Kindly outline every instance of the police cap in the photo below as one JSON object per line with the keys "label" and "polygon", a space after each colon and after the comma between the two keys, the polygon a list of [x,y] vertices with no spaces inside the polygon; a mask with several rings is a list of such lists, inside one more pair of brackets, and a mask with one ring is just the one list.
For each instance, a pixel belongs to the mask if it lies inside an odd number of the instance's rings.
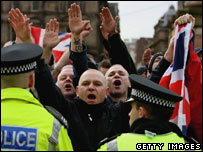
{"label": "police cap", "polygon": [[16,44],[2,48],[1,49],[1,75],[8,75],[22,73],[30,71],[36,68],[36,60],[40,58],[42,54],[43,51],[41,47],[35,44],[29,43],[23,43],[19,44]]}
{"label": "police cap", "polygon": [[177,101],[178,103],[181,99],[182,101],[182,97],[170,90],[166,88],[159,85],[160,84],[155,83],[148,79],[140,76],[139,75],[131,74],[129,77],[129,78],[131,82],[132,90],[131,94],[131,98],[125,102],[131,102],[136,100],[147,103],[156,104],[160,106],[172,108],[174,108]]}

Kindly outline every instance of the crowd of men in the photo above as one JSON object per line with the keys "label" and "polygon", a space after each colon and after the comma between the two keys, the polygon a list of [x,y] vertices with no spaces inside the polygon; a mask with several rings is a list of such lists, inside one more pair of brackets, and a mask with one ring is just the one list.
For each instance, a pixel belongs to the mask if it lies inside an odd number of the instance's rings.
{"label": "crowd of men", "polygon": [[[31,38],[30,27],[30,19],[17,8],[13,9],[9,12],[10,17],[8,21],[16,33],[16,41],[5,45],[1,50],[1,150],[26,150],[53,151],[57,150],[64,151],[93,151],[100,150],[104,151],[109,150],[114,151],[133,150],[202,150],[202,128],[196,128],[191,125],[189,127],[190,134],[184,135],[177,125],[169,121],[173,113],[176,103],[180,102],[184,97],[160,85],[159,82],[165,72],[173,60],[174,41],[174,37],[171,38],[168,48],[164,53],[158,53],[152,56],[150,49],[146,50],[143,57],[143,62],[147,66],[137,70],[129,53],[117,30],[118,17],[113,18],[110,11],[107,7],[103,8],[99,14],[102,22],[100,29],[104,39],[104,46],[109,54],[109,59],[106,59],[97,64],[88,57],[88,48],[83,43],[84,39],[93,31],[89,20],[83,20],[80,6],[74,2],[68,10],[68,25],[72,35],[70,48],[66,51],[55,65],[51,66],[53,58],[52,49],[60,43],[63,38],[59,38],[58,34],[59,30],[59,23],[56,18],[50,20],[46,25],[45,34],[43,40],[43,47],[36,45]],[[186,14],[176,19],[174,26],[192,23],[191,31],[195,24],[195,19],[191,14]],[[169,143],[183,145],[190,144],[183,149],[173,149],[174,145],[169,145]],[[197,102],[199,112],[202,112],[202,100]],[[153,146],[149,145],[147,149],[143,148],[143,143],[154,144]],[[200,48],[196,54],[203,53]],[[197,118],[198,123],[203,121]],[[201,65],[200,60],[197,61]]]}

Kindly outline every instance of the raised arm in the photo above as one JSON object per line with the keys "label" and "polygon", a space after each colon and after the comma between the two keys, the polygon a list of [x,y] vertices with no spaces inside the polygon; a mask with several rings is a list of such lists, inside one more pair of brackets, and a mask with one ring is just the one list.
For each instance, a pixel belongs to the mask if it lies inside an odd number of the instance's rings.
{"label": "raised arm", "polygon": [[111,13],[107,7],[104,7],[100,13],[100,17],[102,22],[102,24],[100,28],[105,31],[112,36],[113,35],[119,32],[117,30],[117,25],[119,18],[118,16],[115,17],[115,21],[113,18],[111,14]]}
{"label": "raised arm", "polygon": [[82,42],[83,38],[81,34],[84,29],[86,29],[89,22],[90,21],[84,21],[83,23],[82,19],[82,15],[80,10],[80,6],[75,4],[74,2],[72,5],[71,3],[71,8],[68,9],[69,23],[69,27],[72,34],[71,43],[71,50],[77,52],[81,52],[83,51],[82,46]]}
{"label": "raised arm", "polygon": [[[47,65],[45,64],[44,64],[43,60],[39,60],[37,64],[38,68],[36,71],[35,78],[35,88],[37,89],[40,100],[43,105],[48,105],[52,106],[62,113],[60,109],[60,107],[64,107],[59,104],[63,99],[64,98],[62,94],[58,88],[57,88],[53,82],[53,80],[50,72]],[[9,13],[12,16],[8,20],[11,25],[16,33],[16,34],[22,42],[32,42],[30,34],[29,21],[29,19],[24,16],[23,15],[20,11],[19,9],[14,10],[13,8]],[[45,41],[45,46],[48,48],[54,47],[50,42],[54,40],[52,39],[47,46]],[[45,39],[49,37],[51,35],[46,35],[45,33]],[[47,52],[44,51],[47,49],[43,50],[43,54]],[[44,54],[44,58],[45,60],[45,56]],[[54,29],[53,27],[52,31]]]}
{"label": "raised arm", "polygon": [[29,23],[30,19],[29,18],[28,19],[26,15],[24,16],[18,8],[14,9],[11,9],[9,12],[10,18],[8,18],[8,21],[14,30],[15,31],[18,42],[20,41],[22,42],[33,43],[32,38],[31,40],[31,35]]}
{"label": "raised arm", "polygon": [[57,78],[59,74],[60,73],[62,68],[67,65],[69,64],[70,60],[69,58],[70,54],[69,48],[67,48],[59,60],[56,64],[54,68],[53,73],[52,73],[55,84],[57,82]]}
{"label": "raised arm", "polygon": [[68,11],[69,17],[69,26],[71,33],[72,31],[71,47],[70,54],[70,58],[73,62],[73,69],[74,73],[73,82],[75,87],[77,86],[79,79],[82,73],[88,69],[87,56],[87,47],[82,44],[83,39],[91,33],[92,29],[92,28],[89,21],[88,20],[82,21],[82,16],[80,8],[80,6],[75,4],[72,4]]}
{"label": "raised arm", "polygon": [[[54,70],[53,71],[53,75],[52,73],[55,82],[57,81],[57,77],[60,72],[62,68],[70,62],[70,57],[69,59],[70,53],[69,47],[68,49],[66,49],[62,56],[59,60],[55,66]],[[85,29],[81,32],[82,38],[83,41],[92,31],[93,30],[90,23],[89,22],[86,29]],[[73,57],[74,53],[75,52],[72,52],[71,58],[75,58]],[[81,22],[83,23],[83,24],[88,21],[86,20]],[[79,64],[80,66],[80,63],[78,62],[75,63],[75,62],[72,64]]]}
{"label": "raised arm", "polygon": [[152,56],[151,54],[151,50],[152,49],[148,48],[144,51],[142,58],[142,61],[146,68],[148,69],[149,63]]}
{"label": "raised arm", "polygon": [[51,57],[52,53],[52,49],[60,43],[63,38],[64,37],[59,38],[58,36],[59,28],[59,21],[58,23],[55,17],[54,19],[50,19],[49,23],[46,24],[45,34],[43,40],[43,53],[42,57],[45,61],[48,65],[49,64]]}
{"label": "raised arm", "polygon": [[166,70],[167,70],[171,63],[173,58],[174,41],[174,37],[172,37],[169,43],[168,49],[166,51],[163,58],[161,59],[159,63],[155,69],[150,72],[152,73],[148,76],[148,80],[149,79],[154,82],[156,83],[160,83],[158,82],[162,79],[161,78]]}
{"label": "raised arm", "polygon": [[[137,73],[136,70],[134,63],[129,53],[125,44],[121,39],[119,34],[117,30],[117,23],[119,19],[117,15],[114,20],[111,14],[111,13],[107,7],[106,8],[102,8],[102,10],[100,14],[100,19],[101,17],[102,24],[100,28],[103,36],[104,36],[105,40],[106,34],[104,33],[108,33],[108,37],[109,47],[108,46],[104,47],[108,50],[112,65],[115,64],[121,64],[129,73],[129,74],[133,73]],[[108,44],[106,43],[105,43],[106,45]]]}
{"label": "raised arm", "polygon": [[[173,36],[170,41],[169,44],[168,48],[165,53],[164,56],[155,69],[153,70],[152,71],[148,78],[149,79],[157,83],[159,83],[160,80],[164,73],[167,69],[171,63],[173,59],[174,43],[174,41],[175,37]],[[175,20],[174,25],[176,28],[176,25],[180,25],[185,24],[191,22],[192,22],[192,26],[191,29],[193,29],[195,23],[195,19],[192,15],[188,14],[184,14],[186,15],[181,16],[177,19]]]}

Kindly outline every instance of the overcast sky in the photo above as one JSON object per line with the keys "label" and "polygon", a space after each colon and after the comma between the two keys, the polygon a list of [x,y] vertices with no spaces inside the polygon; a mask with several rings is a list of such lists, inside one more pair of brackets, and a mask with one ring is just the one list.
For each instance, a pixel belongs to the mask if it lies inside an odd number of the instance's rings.
{"label": "overcast sky", "polygon": [[172,3],[174,6],[176,11],[177,9],[177,1],[109,1],[107,2],[114,3],[118,3],[120,20],[120,24],[121,36],[122,39],[129,38],[151,37],[152,38],[154,34],[154,27],[158,22],[158,21],[169,8]]}

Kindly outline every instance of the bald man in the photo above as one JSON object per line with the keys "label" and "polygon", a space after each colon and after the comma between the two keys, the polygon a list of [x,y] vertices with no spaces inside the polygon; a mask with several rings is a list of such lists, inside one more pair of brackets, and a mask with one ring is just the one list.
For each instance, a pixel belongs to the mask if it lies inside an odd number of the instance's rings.
{"label": "bald man", "polygon": [[92,69],[85,71],[82,75],[79,81],[79,85],[77,86],[76,91],[77,96],[78,96],[84,101],[88,104],[99,104],[104,102],[109,92],[109,89],[107,88],[107,84],[106,80],[104,76],[100,71]]}
{"label": "bald man", "polygon": [[119,64],[116,64],[112,66],[111,67],[106,73],[105,76],[108,84],[109,90],[109,97],[114,101],[120,102],[121,101],[123,102],[127,100],[128,96],[128,88],[132,87],[131,86],[129,79],[129,75],[127,71],[123,66]]}
{"label": "bald man", "polygon": [[70,101],[65,98],[58,87],[54,83],[50,72],[46,64],[42,60],[38,65],[38,71],[36,74],[36,88],[40,97],[42,104],[52,106],[58,110],[67,120],[69,125],[69,134],[72,141],[74,150],[96,150],[100,141],[107,137],[111,137],[119,133],[123,132],[127,132],[129,128],[129,119],[128,115],[130,108],[128,110],[129,105],[125,104],[122,102],[115,104],[111,104],[107,101],[107,97],[109,93],[109,89],[104,75],[99,71],[94,69],[90,69],[84,72],[80,77],[78,86],[76,88],[76,96],[73,102]]}

